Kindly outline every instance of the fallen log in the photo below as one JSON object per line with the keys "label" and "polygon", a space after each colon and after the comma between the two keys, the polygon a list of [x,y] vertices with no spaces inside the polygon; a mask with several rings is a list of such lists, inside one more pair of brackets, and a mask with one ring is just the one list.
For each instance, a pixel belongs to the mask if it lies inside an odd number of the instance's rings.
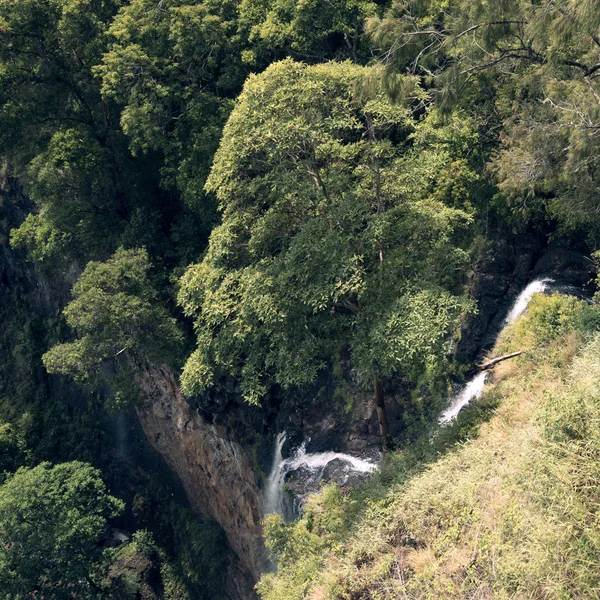
{"label": "fallen log", "polygon": [[495,358],[488,361],[480,365],[477,365],[477,371],[482,371],[490,369],[499,363],[506,360],[523,354],[525,350],[520,351],[516,352]]}

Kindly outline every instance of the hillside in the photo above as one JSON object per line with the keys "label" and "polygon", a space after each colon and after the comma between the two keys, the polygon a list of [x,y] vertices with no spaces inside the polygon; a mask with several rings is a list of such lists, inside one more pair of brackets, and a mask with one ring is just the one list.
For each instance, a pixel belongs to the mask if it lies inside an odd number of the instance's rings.
{"label": "hillside", "polygon": [[270,525],[270,546],[278,557],[279,574],[263,576],[260,587],[264,599],[471,598],[598,598],[598,584],[598,478],[600,474],[600,386],[600,335],[596,330],[599,310],[567,296],[536,296],[526,314],[499,340],[493,355],[528,348],[526,355],[497,365],[482,398],[460,415],[456,423],[434,432],[432,441],[387,456],[380,473],[359,490],[348,494],[330,487],[312,499],[300,522],[287,526],[273,518]]}

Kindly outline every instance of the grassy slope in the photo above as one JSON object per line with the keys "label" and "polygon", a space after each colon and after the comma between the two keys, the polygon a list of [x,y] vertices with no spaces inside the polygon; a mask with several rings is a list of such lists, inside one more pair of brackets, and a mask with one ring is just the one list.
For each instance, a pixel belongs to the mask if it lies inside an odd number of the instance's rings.
{"label": "grassy slope", "polygon": [[449,446],[455,437],[474,432],[473,420],[480,419],[482,410],[475,408],[452,428],[439,434],[433,448],[416,453],[414,449],[389,458],[382,472],[362,490],[348,497],[330,488],[312,501],[301,521],[288,528],[273,520],[269,527],[272,548],[279,557],[279,574],[264,577],[259,587],[265,600],[321,599],[538,598],[600,598],[600,535],[598,508],[600,494],[600,334],[596,333],[597,311],[571,299],[557,296],[536,298],[526,316],[497,344],[496,353],[529,347],[528,356],[498,365],[483,400],[483,406],[498,405],[491,419],[480,426],[477,437],[452,446],[435,461],[430,454]]}

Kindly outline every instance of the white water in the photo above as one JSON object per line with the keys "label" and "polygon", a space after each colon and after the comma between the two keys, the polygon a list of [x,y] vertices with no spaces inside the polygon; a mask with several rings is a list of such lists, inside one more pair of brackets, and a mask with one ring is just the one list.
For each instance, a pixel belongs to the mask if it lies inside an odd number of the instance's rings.
{"label": "white water", "polygon": [[347,464],[348,472],[363,473],[369,473],[375,471],[378,467],[376,463],[346,454],[331,451],[318,453],[307,453],[304,442],[291,457],[283,460],[282,455],[282,449],[286,439],[286,433],[282,432],[277,435],[271,470],[264,490],[265,514],[276,513],[285,516],[284,504],[283,500],[284,494],[285,477],[290,472],[300,468],[304,468],[315,474],[320,474],[328,464],[335,460],[340,460]]}
{"label": "white water", "polygon": [[377,469],[377,465],[370,461],[346,454],[329,451],[330,452],[314,453],[310,454],[306,452],[304,442],[297,451],[295,455],[285,461],[286,472],[292,471],[301,467],[306,468],[312,471],[316,471],[325,467],[334,460],[340,460],[348,464],[349,469],[355,472],[366,473],[372,472]]}
{"label": "white water", "polygon": [[532,281],[519,295],[515,301],[505,320],[505,327],[515,322],[520,315],[524,312],[533,296],[536,293],[541,293],[545,292],[554,280],[549,278],[543,278]]}
{"label": "white water", "polygon": [[[471,400],[478,398],[482,395],[488,373],[486,372],[480,372],[471,379],[454,397],[450,403],[450,406],[443,412],[438,421],[441,424],[446,424],[456,417],[461,410],[468,405]],[[554,280],[547,278],[537,279],[528,284],[518,296],[512,306],[505,319],[503,328],[499,335],[501,335],[505,328],[515,322],[520,315],[525,311],[534,294],[545,292]]]}
{"label": "white water", "polygon": [[442,413],[439,419],[439,424],[444,424],[449,422],[456,417],[461,410],[472,400],[478,398],[482,395],[484,386],[487,378],[488,373],[486,371],[479,373],[469,381],[466,385],[453,399],[448,409]]}
{"label": "white water", "polygon": [[[282,449],[286,439],[286,431],[278,434],[276,438],[271,470],[265,486],[264,494],[265,514],[277,513],[285,517],[284,500],[284,488],[286,475],[290,472],[302,468],[307,469],[318,477],[329,463],[335,460],[340,460],[346,463],[348,472],[363,473],[369,473],[375,471],[378,467],[375,462],[346,454],[335,452],[307,453],[304,442],[293,455],[284,460],[282,454]],[[472,400],[482,395],[488,373],[480,372],[473,377],[453,398],[449,406],[439,418],[439,424],[448,424]],[[549,278],[543,278],[532,281],[517,297],[506,317],[502,331],[516,320],[526,309],[534,294],[546,291],[553,280]]]}
{"label": "white water", "polygon": [[271,469],[265,488],[264,492],[265,514],[278,513],[283,516],[282,495],[285,473],[283,469],[283,464],[282,449],[286,439],[286,431],[277,434]]}

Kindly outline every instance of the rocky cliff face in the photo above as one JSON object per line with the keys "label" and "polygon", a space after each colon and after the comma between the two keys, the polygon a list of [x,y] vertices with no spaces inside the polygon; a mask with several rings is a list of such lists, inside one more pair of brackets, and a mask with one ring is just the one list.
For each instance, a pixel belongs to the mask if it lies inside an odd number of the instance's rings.
{"label": "rocky cliff face", "polygon": [[[262,517],[260,497],[254,473],[239,444],[229,441],[224,427],[207,424],[187,403],[180,393],[174,375],[167,369],[153,368],[140,370],[140,378],[145,404],[137,409],[139,421],[150,444],[163,457],[182,483],[192,506],[199,515],[212,517],[225,528],[231,547],[239,558],[231,561],[227,579],[227,592],[231,600],[249,600],[255,598],[253,586],[259,574],[265,554],[260,523]],[[34,320],[28,327],[36,327],[36,350],[33,356],[25,355],[27,373],[15,372],[20,386],[25,380],[31,383],[22,393],[40,396],[40,404],[59,405],[66,415],[60,423],[71,435],[70,420],[76,421],[80,403],[82,411],[89,409],[86,393],[64,377],[48,376],[41,363],[41,355],[54,340],[46,337],[44,328],[49,322],[56,330],[61,308],[69,301],[71,287],[79,272],[77,265],[73,265],[67,274],[50,279],[37,271],[28,261],[24,251],[11,248],[8,242],[9,231],[20,224],[33,207],[15,182],[4,174],[0,166],[0,345],[5,355],[10,356],[19,340],[9,326],[22,316],[19,309]],[[127,462],[126,442],[116,433],[115,448],[109,431],[112,427],[120,431],[125,427],[123,414],[113,423],[114,416],[106,414],[99,405],[92,419],[102,422],[99,441],[112,482],[125,486],[139,474],[136,464]],[[14,388],[9,385],[15,377],[13,363],[5,359],[0,366],[0,402],[14,401]],[[53,448],[54,458],[70,459],[69,447],[64,450],[64,457]],[[15,329],[28,325],[18,322]]]}
{"label": "rocky cliff face", "polygon": [[151,445],[160,453],[182,482],[192,506],[198,513],[214,518],[225,530],[229,543],[240,561],[231,568],[229,580],[231,597],[242,600],[255,597],[253,587],[265,564],[266,554],[262,540],[262,502],[254,470],[241,446],[229,438],[224,427],[208,423],[191,407],[183,396],[172,372],[164,367],[149,366],[142,369],[139,380],[145,402],[136,409],[142,427]]}

